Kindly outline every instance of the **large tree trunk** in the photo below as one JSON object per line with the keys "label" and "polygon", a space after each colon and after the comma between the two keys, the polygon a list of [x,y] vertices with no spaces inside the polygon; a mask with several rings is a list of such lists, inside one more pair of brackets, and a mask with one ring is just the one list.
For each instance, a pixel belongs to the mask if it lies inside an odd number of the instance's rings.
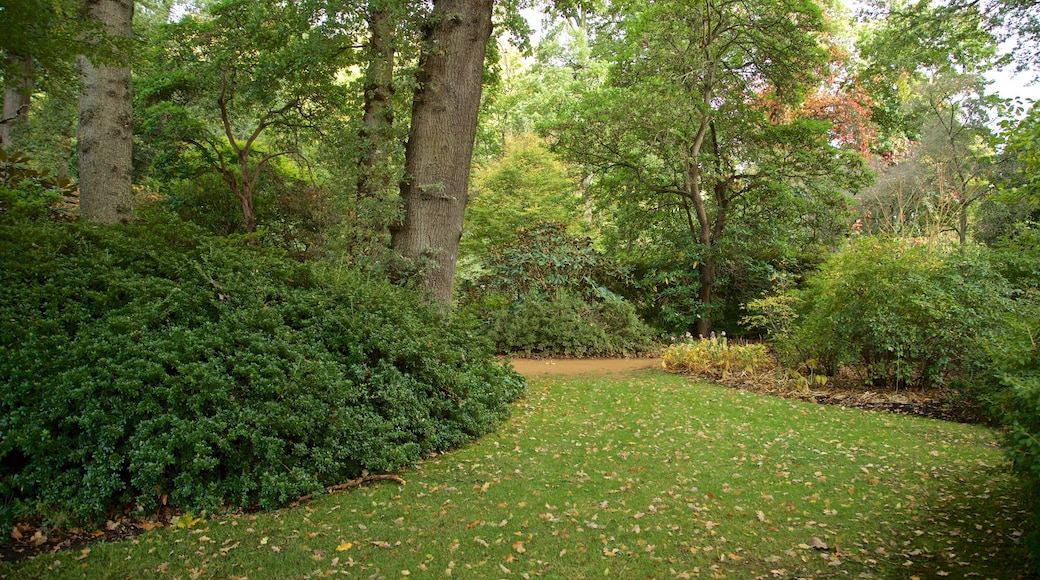
{"label": "large tree trunk", "polygon": [[389,166],[392,143],[393,110],[394,30],[394,20],[390,13],[377,7],[370,7],[369,17],[370,39],[368,45],[368,65],[364,88],[364,114],[360,134],[362,142],[363,152],[360,162],[357,194],[359,199],[372,198],[383,199],[395,180]]}
{"label": "large tree trunk", "polygon": [[20,70],[22,74],[14,75],[6,80],[2,110],[0,114],[0,148],[9,150],[13,141],[13,137],[27,121],[33,88],[33,60],[31,55],[11,54],[9,60],[12,70]]}
{"label": "large tree trunk", "polygon": [[392,248],[421,266],[430,259],[432,267],[421,280],[443,312],[450,313],[455,267],[468,195],[468,184],[482,88],[485,55],[492,28],[493,0],[434,0],[434,6],[424,33],[424,45],[417,78],[401,193],[405,206],[404,220],[392,230]]}
{"label": "large tree trunk", "polygon": [[[85,55],[78,58],[83,86],[79,106],[79,128],[80,206],[82,216],[88,220],[103,223],[126,221],[133,218],[131,181],[132,161],[132,84],[129,64],[119,66],[95,65]],[[85,16],[96,22],[112,37],[130,37],[134,7],[134,0],[85,0]]]}

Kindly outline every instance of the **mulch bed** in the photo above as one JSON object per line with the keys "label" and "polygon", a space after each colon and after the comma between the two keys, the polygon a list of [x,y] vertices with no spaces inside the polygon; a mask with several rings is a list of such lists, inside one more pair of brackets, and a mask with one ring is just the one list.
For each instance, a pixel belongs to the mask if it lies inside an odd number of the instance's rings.
{"label": "mulch bed", "polygon": [[863,378],[850,371],[842,371],[825,385],[812,387],[799,386],[794,381],[784,378],[777,370],[763,373],[734,375],[722,377],[706,377],[724,386],[786,398],[866,410],[886,412],[963,423],[979,423],[985,421],[972,403],[958,396],[956,391],[941,388],[919,389],[903,389],[881,388],[865,386]]}

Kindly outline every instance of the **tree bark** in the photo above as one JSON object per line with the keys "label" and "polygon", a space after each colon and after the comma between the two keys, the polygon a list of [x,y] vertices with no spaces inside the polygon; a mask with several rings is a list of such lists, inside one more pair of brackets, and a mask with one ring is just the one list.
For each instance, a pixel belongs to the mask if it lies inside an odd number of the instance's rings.
{"label": "tree bark", "polygon": [[21,74],[15,75],[6,80],[3,105],[0,115],[0,149],[9,149],[19,129],[27,123],[33,88],[33,60],[31,55],[11,53],[9,57],[11,68],[20,70]]}
{"label": "tree bark", "polygon": [[393,120],[393,74],[395,53],[394,44],[394,23],[392,15],[387,11],[370,7],[369,19],[370,37],[368,45],[368,65],[364,88],[364,113],[360,134],[363,150],[360,162],[357,195],[359,199],[372,198],[382,199],[395,181],[389,168]]}
{"label": "tree bark", "polygon": [[[132,83],[130,65],[113,66],[106,64],[96,65],[82,54],[78,59],[83,86],[79,104],[79,133],[78,138],[80,177],[80,208],[83,219],[103,223],[114,223],[133,219],[131,179],[132,165]],[[134,6],[133,0],[85,0],[85,16],[99,24],[111,38],[130,38]]]}
{"label": "tree bark", "polygon": [[445,314],[450,312],[454,282],[454,274],[468,193],[468,184],[482,89],[485,55],[492,28],[493,0],[434,0],[433,8],[424,32],[424,43],[413,101],[411,128],[405,154],[405,174],[400,188],[405,207],[405,218],[392,229],[391,247],[424,269],[419,281],[431,294],[432,299]]}

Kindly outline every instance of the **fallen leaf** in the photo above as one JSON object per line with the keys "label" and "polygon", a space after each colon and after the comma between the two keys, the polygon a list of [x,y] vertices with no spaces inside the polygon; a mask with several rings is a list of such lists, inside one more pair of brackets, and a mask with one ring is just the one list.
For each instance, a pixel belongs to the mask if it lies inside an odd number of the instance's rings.
{"label": "fallen leaf", "polygon": [[350,550],[353,546],[352,542],[341,541],[339,545],[337,546],[336,551],[341,552]]}
{"label": "fallen leaf", "polygon": [[385,541],[372,541],[371,544],[377,547],[385,549],[389,549],[392,547],[390,543]]}
{"label": "fallen leaf", "polygon": [[814,549],[824,551],[829,550],[828,545],[818,538],[813,536],[810,542],[810,546]]}

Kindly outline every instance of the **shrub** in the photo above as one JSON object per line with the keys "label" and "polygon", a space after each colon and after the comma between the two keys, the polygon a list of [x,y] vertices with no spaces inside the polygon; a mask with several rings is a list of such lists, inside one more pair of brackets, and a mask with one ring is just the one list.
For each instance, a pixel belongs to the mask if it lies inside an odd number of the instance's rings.
{"label": "shrub", "polygon": [[970,247],[944,249],[865,237],[827,261],[818,273],[808,280],[806,289],[789,293],[794,300],[755,303],[748,306],[763,316],[782,316],[784,321],[773,321],[782,332],[772,336],[786,362],[824,368],[832,375],[838,366],[852,364],[864,369],[871,384],[896,387],[944,384],[964,370],[966,363],[979,351],[986,337],[999,330],[1008,307],[1009,286],[992,268],[982,249]]}
{"label": "shrub", "polygon": [[431,452],[457,446],[488,431],[508,414],[508,403],[523,390],[522,378],[493,361],[490,346],[458,325],[448,325],[411,292],[352,274],[319,278],[309,268],[271,253],[210,237],[191,224],[170,221],[110,227],[76,224],[0,224],[0,458],[0,492],[4,521],[34,513],[65,521],[93,520],[127,504],[149,511],[164,503],[193,510],[240,506],[272,508],[362,472],[394,470]]}
{"label": "shrub", "polygon": [[629,282],[626,270],[594,248],[590,239],[569,235],[563,223],[543,222],[518,231],[516,240],[493,248],[481,261],[479,268],[481,274],[462,288],[471,302],[489,294],[500,294],[514,301],[528,297],[553,298],[565,293],[588,299],[601,300],[619,297],[607,288],[612,284],[625,284]]}
{"label": "shrub", "polygon": [[539,356],[561,355],[566,356],[599,356],[632,355],[644,353],[653,348],[652,331],[639,319],[631,305],[618,299],[608,299],[601,302],[587,301],[569,294],[563,294],[554,299],[535,297],[517,301],[504,308],[492,311],[487,333],[499,352]]}
{"label": "shrub", "polygon": [[20,152],[10,152],[0,148],[0,214],[11,214],[22,218],[35,219],[53,217],[57,218],[64,217],[64,212],[57,209],[70,189],[70,180],[52,177],[48,172],[36,170],[29,166],[30,158],[27,154]]}
{"label": "shrub", "polygon": [[[989,342],[990,365],[988,374],[974,385],[976,396],[980,391],[989,402],[993,418],[1005,426],[1005,450],[1015,469],[1031,484],[1033,507],[1040,505],[1040,343],[1040,302],[1034,294],[1031,302],[1023,307],[1021,314],[997,339]],[[1029,548],[1034,564],[1040,561],[1040,515],[1034,508],[1034,529],[1029,540]]]}
{"label": "shrub", "polygon": [[772,359],[765,345],[752,343],[741,345],[730,345],[726,336],[712,338],[692,339],[667,347],[662,355],[662,361],[667,369],[680,372],[686,372],[701,376],[720,378],[731,374],[752,373],[774,366]]}
{"label": "shrub", "polygon": [[519,353],[527,355],[599,356],[630,355],[646,352],[652,348],[651,330],[640,320],[633,307],[609,289],[608,285],[622,285],[628,282],[627,272],[592,246],[591,240],[569,235],[563,224],[544,222],[518,232],[517,241],[497,247],[479,263],[470,266],[478,274],[461,282],[464,311],[485,322],[486,333],[500,353]]}

